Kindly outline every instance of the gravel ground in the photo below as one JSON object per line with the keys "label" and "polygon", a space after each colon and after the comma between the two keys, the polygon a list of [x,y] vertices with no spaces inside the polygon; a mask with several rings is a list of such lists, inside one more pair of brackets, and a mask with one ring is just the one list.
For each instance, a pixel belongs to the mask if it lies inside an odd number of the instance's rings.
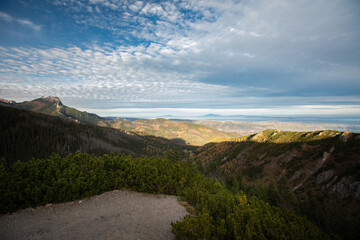
{"label": "gravel ground", "polygon": [[174,235],[171,232],[171,223],[182,219],[187,213],[184,207],[180,206],[176,197],[172,196],[146,194],[124,190],[123,191],[115,190],[117,191],[107,192],[101,195],[78,201],[61,204],[41,206],[34,209],[30,208],[6,215],[0,215],[0,239],[4,240],[9,239],[125,239],[144,239],[148,240],[173,239]]}

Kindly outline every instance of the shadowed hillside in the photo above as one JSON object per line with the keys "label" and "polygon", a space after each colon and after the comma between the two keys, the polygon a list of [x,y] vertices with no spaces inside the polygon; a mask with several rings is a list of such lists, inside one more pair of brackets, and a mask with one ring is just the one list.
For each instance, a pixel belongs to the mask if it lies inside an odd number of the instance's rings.
{"label": "shadowed hillside", "polygon": [[129,134],[122,131],[105,127],[100,127],[79,123],[54,116],[48,115],[5,107],[0,106],[0,113],[1,117],[0,128],[1,133],[0,140],[0,156],[5,158],[10,165],[17,160],[25,161],[33,157],[42,158],[48,157],[51,153],[55,152],[64,156],[79,150],[83,152],[98,154],[103,154],[111,152],[118,153],[126,153],[134,155],[163,155],[174,148],[181,148],[166,139],[163,139],[151,136],[140,136],[136,134]]}
{"label": "shadowed hillside", "polygon": [[267,130],[257,134],[235,139],[231,141],[214,144],[209,144],[197,150],[196,159],[210,172],[214,174],[227,175],[232,173],[241,174],[245,183],[250,183],[258,181],[267,184],[271,182],[277,183],[282,177],[286,178],[293,191],[300,192],[306,190],[309,185],[314,186],[320,190],[331,191],[337,193],[342,198],[354,198],[360,201],[360,135],[351,133],[332,131],[298,132],[281,132],[274,130]]}
{"label": "shadowed hillside", "polygon": [[207,175],[217,178],[235,191],[242,190],[249,195],[255,196],[281,208],[294,210],[299,214],[306,216],[327,231],[340,234],[346,239],[356,239],[360,234],[358,229],[360,208],[360,134],[345,132],[331,131],[299,132],[282,132],[274,130],[267,130],[256,134],[239,138],[230,141],[213,144],[208,144],[196,150],[194,158]]}

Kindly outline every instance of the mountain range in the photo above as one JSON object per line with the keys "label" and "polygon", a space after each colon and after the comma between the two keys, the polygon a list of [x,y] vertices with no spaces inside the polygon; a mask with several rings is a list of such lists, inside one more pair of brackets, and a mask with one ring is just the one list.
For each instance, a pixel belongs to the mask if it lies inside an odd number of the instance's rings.
{"label": "mountain range", "polygon": [[139,135],[148,135],[166,138],[180,144],[197,145],[202,145],[209,142],[215,141],[219,141],[240,136],[238,133],[221,131],[214,128],[194,123],[168,120],[163,118],[148,120],[150,119],[139,119],[132,121],[120,118],[104,118],[94,114],[82,111],[63,105],[60,99],[56,97],[42,97],[40,98],[19,103],[12,101],[0,99],[0,105],[7,106],[19,109],[23,109],[56,116],[75,121],[103,127],[109,127],[122,130],[128,132],[133,132]]}
{"label": "mountain range", "polygon": [[282,131],[307,131],[326,130],[330,129],[340,131],[360,133],[360,126],[359,122],[355,123],[336,123],[322,122],[310,121],[304,122],[298,121],[294,122],[288,121],[255,121],[251,122],[247,121],[235,121],[229,120],[225,121],[221,120],[186,120],[189,122],[214,128],[222,131],[231,132],[235,132],[241,135],[248,135],[260,132],[267,129],[274,129]]}
{"label": "mountain range", "polygon": [[[150,120],[146,119],[139,119],[131,121],[120,118],[104,118],[94,114],[85,112],[63,105],[60,99],[56,97],[42,97],[37,99],[20,103],[1,99],[0,105],[42,113],[46,115],[36,115],[37,121],[21,120],[18,116],[25,118],[30,118],[27,113],[15,114],[9,114],[18,117],[12,118],[6,115],[12,110],[3,110],[3,119],[11,119],[8,124],[24,122],[32,125],[26,128],[31,129],[41,121],[48,123],[43,126],[59,131],[43,130],[62,137],[55,137],[59,143],[53,143],[53,147],[47,147],[48,151],[57,151],[66,154],[77,149],[87,152],[125,152],[135,154],[157,154],[175,148],[191,150],[190,144],[201,146],[192,152],[192,156],[209,172],[219,178],[241,174],[245,183],[261,182],[268,185],[271,180],[276,184],[283,175],[289,180],[289,185],[294,192],[307,191],[308,187],[323,191],[329,191],[336,192],[342,199],[360,199],[360,134],[336,131],[292,132],[273,130],[267,130],[248,136],[242,137],[235,133],[222,131],[203,125],[208,125],[227,130],[232,130],[236,125],[259,132],[258,123],[240,125],[236,122],[197,121],[193,123],[184,121],[174,121],[162,118]],[[47,115],[59,117],[68,121],[55,120]],[[65,136],[60,136],[63,129],[67,129]],[[39,139],[36,134],[29,139]],[[72,130],[80,127],[84,129],[80,131]],[[59,123],[63,124],[62,129],[58,128]],[[3,149],[9,151],[9,146]],[[62,146],[60,142],[67,143]],[[15,150],[12,155],[17,155]],[[90,127],[97,126],[102,128]]]}

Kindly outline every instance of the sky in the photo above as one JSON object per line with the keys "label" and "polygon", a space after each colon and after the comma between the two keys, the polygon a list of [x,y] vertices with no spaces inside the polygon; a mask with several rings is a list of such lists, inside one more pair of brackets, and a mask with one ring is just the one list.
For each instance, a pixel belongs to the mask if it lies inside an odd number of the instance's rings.
{"label": "sky", "polygon": [[192,117],[207,114],[269,116],[354,117],[360,118],[360,1],[356,0],[207,0],[141,1],[119,0],[0,0],[0,98],[22,101],[45,96],[58,96],[65,105],[96,113],[102,116],[153,117],[165,116]]}

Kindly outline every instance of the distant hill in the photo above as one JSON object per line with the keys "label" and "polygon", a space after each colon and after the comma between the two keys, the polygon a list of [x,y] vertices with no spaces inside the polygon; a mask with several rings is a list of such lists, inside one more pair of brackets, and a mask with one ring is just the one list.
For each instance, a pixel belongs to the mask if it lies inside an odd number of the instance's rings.
{"label": "distant hill", "polygon": [[274,129],[282,131],[308,131],[327,130],[331,129],[332,130],[353,132],[360,133],[360,123],[356,124],[337,123],[315,122],[305,122],[265,121],[257,122],[235,121],[230,121],[208,120],[187,120],[189,122],[210,127],[217,129],[221,131],[231,132],[235,132],[241,135],[248,135],[260,132],[267,129]]}
{"label": "distant hill", "polygon": [[207,114],[205,115],[200,116],[203,118],[219,118],[224,117],[218,114]]}
{"label": "distant hill", "polygon": [[217,142],[234,138],[239,136],[239,134],[228,132],[221,131],[213,128],[192,123],[175,121],[169,120],[163,118],[155,119],[154,120],[140,119],[132,122],[118,119],[110,122],[110,125],[112,128],[121,129],[128,131],[132,131],[142,135],[152,135],[165,138],[170,139],[178,143],[193,145],[201,145],[205,144],[209,142]]}
{"label": "distant hill", "polygon": [[119,118],[102,118],[95,114],[85,112],[63,105],[60,99],[56,97],[42,97],[34,100],[18,103],[11,101],[0,99],[0,105],[6,106],[38,112],[61,117],[67,119],[99,126],[105,126],[126,131],[130,131],[142,135],[149,135],[166,138],[179,144],[202,145],[210,142],[226,140],[240,136],[237,133],[221,131],[210,127],[188,122],[181,122],[164,119],[163,118],[154,120],[138,119],[134,121],[134,119],[127,120]]}
{"label": "distant hill", "polygon": [[[123,131],[106,127],[93,126],[88,124],[78,123],[71,120],[65,119],[55,116],[23,110],[0,106],[0,114],[1,118],[0,127],[0,158],[4,157],[9,165],[18,160],[23,161],[29,160],[33,157],[40,158],[45,158],[54,152],[64,156],[79,150],[82,152],[95,154],[99,155],[112,152],[131,154],[135,156],[146,155],[150,156],[159,155],[163,155],[175,148],[180,150],[183,148],[175,144],[166,139],[149,136],[143,136],[133,133],[127,133]],[[37,105],[43,109],[47,109],[51,111],[51,107],[47,108]]]}

